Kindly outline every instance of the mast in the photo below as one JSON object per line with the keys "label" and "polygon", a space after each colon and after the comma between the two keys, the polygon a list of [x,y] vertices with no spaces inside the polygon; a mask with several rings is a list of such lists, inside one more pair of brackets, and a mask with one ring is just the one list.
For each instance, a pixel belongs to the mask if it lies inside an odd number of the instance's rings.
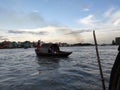
{"label": "mast", "polygon": [[106,90],[105,85],[103,74],[101,64],[99,55],[97,42],[96,38],[95,31],[93,31],[94,41],[96,50],[96,54],[98,62],[99,69],[101,77],[102,84],[103,88],[103,90]]}

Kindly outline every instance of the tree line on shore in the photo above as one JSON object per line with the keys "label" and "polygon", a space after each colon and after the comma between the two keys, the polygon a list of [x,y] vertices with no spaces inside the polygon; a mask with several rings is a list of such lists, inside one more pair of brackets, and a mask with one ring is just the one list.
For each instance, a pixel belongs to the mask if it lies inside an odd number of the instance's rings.
{"label": "tree line on shore", "polygon": [[[36,43],[34,40],[33,42],[29,41],[18,42],[14,41],[2,41],[4,42],[0,42],[0,49],[8,48],[12,49],[10,48],[35,48],[37,44],[37,40]],[[60,46],[94,46],[94,44],[88,43],[79,43],[71,44],[59,42],[57,44]],[[116,45],[113,43],[111,44],[98,44],[102,46],[111,45]],[[46,43],[44,42],[42,41],[42,43]],[[50,43],[51,43],[51,42],[50,41]]]}

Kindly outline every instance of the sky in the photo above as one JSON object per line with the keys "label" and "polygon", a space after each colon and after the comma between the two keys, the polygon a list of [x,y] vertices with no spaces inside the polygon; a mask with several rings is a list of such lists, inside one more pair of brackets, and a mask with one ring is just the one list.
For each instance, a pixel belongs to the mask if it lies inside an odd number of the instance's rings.
{"label": "sky", "polygon": [[111,41],[115,39],[115,37],[120,37],[120,0],[0,0],[0,41],[8,40],[11,41],[25,41],[27,40],[32,41],[36,41],[40,40],[46,42],[58,42],[77,43],[93,43],[94,41],[92,31],[95,30],[98,43],[104,44],[108,44],[113,42]]}

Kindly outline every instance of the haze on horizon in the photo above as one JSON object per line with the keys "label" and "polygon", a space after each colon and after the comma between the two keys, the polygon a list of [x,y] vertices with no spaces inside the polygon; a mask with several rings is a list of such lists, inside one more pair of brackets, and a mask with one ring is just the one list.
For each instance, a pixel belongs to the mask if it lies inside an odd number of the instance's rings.
{"label": "haze on horizon", "polygon": [[116,0],[103,0],[105,1],[99,0],[0,0],[0,41],[6,40],[15,41],[23,41],[27,40],[32,41],[36,41],[39,39],[46,42],[57,42],[78,43],[82,42],[87,43],[93,43],[93,38],[92,31],[95,30],[98,41],[98,43],[111,43],[115,38],[116,37],[120,37],[120,1]]}

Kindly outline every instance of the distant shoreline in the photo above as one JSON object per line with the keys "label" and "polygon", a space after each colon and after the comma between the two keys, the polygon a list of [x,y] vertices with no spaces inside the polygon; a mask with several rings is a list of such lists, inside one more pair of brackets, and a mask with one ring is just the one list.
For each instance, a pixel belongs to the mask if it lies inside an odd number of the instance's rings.
{"label": "distant shoreline", "polygon": [[[91,45],[76,45],[64,46],[59,46],[62,47],[78,47],[91,46],[96,46],[93,44]],[[20,48],[0,48],[1,49],[25,49],[34,48],[35,50],[35,47],[23,48],[24,47]],[[105,45],[97,45],[100,46],[120,46],[118,45],[112,45],[109,44]]]}

